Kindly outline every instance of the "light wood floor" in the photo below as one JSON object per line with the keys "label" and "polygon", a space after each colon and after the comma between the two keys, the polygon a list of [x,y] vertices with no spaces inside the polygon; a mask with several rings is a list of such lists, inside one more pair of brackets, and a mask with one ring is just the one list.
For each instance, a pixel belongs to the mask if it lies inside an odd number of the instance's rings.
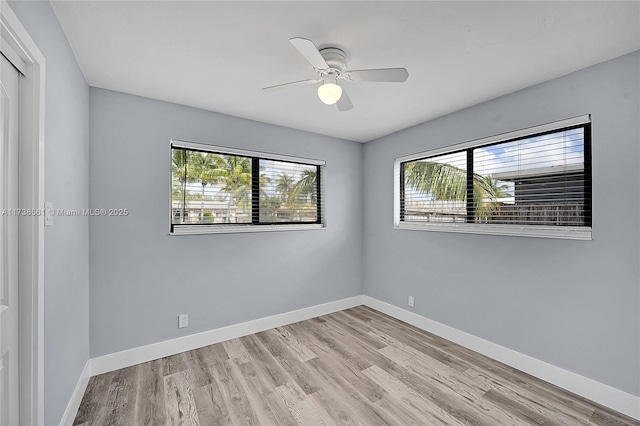
{"label": "light wood floor", "polygon": [[338,424],[371,425],[530,425],[640,425],[640,423],[438,337],[366,307],[358,307],[348,310],[205,347],[93,377],[88,385],[74,425],[246,425],[329,425]]}

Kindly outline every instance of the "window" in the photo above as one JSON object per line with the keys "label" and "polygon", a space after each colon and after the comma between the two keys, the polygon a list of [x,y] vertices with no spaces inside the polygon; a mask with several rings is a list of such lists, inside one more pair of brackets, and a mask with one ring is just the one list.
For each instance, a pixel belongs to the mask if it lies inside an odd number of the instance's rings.
{"label": "window", "polygon": [[591,239],[591,140],[589,115],[560,122],[396,159],[395,164],[395,227],[401,229],[416,229],[441,231],[581,239]]}
{"label": "window", "polygon": [[183,234],[228,232],[245,232],[324,228],[323,201],[324,161],[313,160],[177,141],[171,141],[171,234]]}

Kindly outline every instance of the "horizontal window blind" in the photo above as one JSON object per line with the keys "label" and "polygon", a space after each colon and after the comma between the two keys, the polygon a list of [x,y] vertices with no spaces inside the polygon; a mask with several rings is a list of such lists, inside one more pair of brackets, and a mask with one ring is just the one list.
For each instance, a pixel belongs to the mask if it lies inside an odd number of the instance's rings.
{"label": "horizontal window blind", "polygon": [[[216,151],[188,148],[181,144],[172,144],[171,151],[172,162],[171,197],[171,231],[202,229],[206,228],[230,229],[250,226],[273,225],[323,224],[323,166],[316,160],[309,160],[316,164],[305,163],[303,159],[279,156],[275,159],[257,156],[255,152],[232,150],[226,152],[215,146]],[[280,158],[291,158],[297,161],[284,161]],[[238,152],[250,154],[238,156]]]}
{"label": "horizontal window blind", "polygon": [[465,152],[457,152],[404,163],[404,203],[403,220],[418,222],[466,222],[467,178],[467,161]]}
{"label": "horizontal window blind", "polygon": [[590,122],[565,128],[556,129],[499,142],[474,146],[469,144],[455,152],[443,153],[400,162],[400,183],[399,222],[469,223],[493,225],[591,227],[591,171]]}
{"label": "horizontal window blind", "polygon": [[318,175],[319,166],[271,160],[260,159],[260,184],[259,188],[260,194],[260,222],[265,223],[299,222],[316,223],[320,220],[320,210],[317,206],[321,205]]}
{"label": "horizontal window blind", "polygon": [[585,127],[579,127],[480,148],[473,149],[474,193],[474,210],[475,221],[479,223],[490,223],[528,225],[590,226],[590,216],[586,210],[585,195],[585,187],[590,185],[590,170],[585,171]]}

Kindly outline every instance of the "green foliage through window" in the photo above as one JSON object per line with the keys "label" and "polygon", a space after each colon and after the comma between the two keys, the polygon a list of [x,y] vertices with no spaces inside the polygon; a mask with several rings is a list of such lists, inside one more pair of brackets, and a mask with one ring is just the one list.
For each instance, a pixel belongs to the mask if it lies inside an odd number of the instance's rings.
{"label": "green foliage through window", "polygon": [[172,189],[171,204],[172,216],[171,221],[172,227],[184,225],[251,224],[255,225],[276,224],[321,223],[320,180],[321,167],[317,165],[277,160],[253,156],[233,155],[221,152],[211,152],[181,147],[172,147]]}

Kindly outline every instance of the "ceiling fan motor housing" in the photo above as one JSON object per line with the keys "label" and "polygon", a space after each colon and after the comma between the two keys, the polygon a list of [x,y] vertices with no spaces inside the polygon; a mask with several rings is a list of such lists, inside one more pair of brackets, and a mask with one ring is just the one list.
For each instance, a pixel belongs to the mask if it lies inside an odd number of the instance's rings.
{"label": "ceiling fan motor housing", "polygon": [[336,77],[341,75],[345,72],[347,68],[346,59],[346,53],[342,50],[337,48],[331,47],[327,47],[329,48],[324,48],[319,51],[323,58],[326,62],[329,67],[327,74],[330,76],[334,76]]}

